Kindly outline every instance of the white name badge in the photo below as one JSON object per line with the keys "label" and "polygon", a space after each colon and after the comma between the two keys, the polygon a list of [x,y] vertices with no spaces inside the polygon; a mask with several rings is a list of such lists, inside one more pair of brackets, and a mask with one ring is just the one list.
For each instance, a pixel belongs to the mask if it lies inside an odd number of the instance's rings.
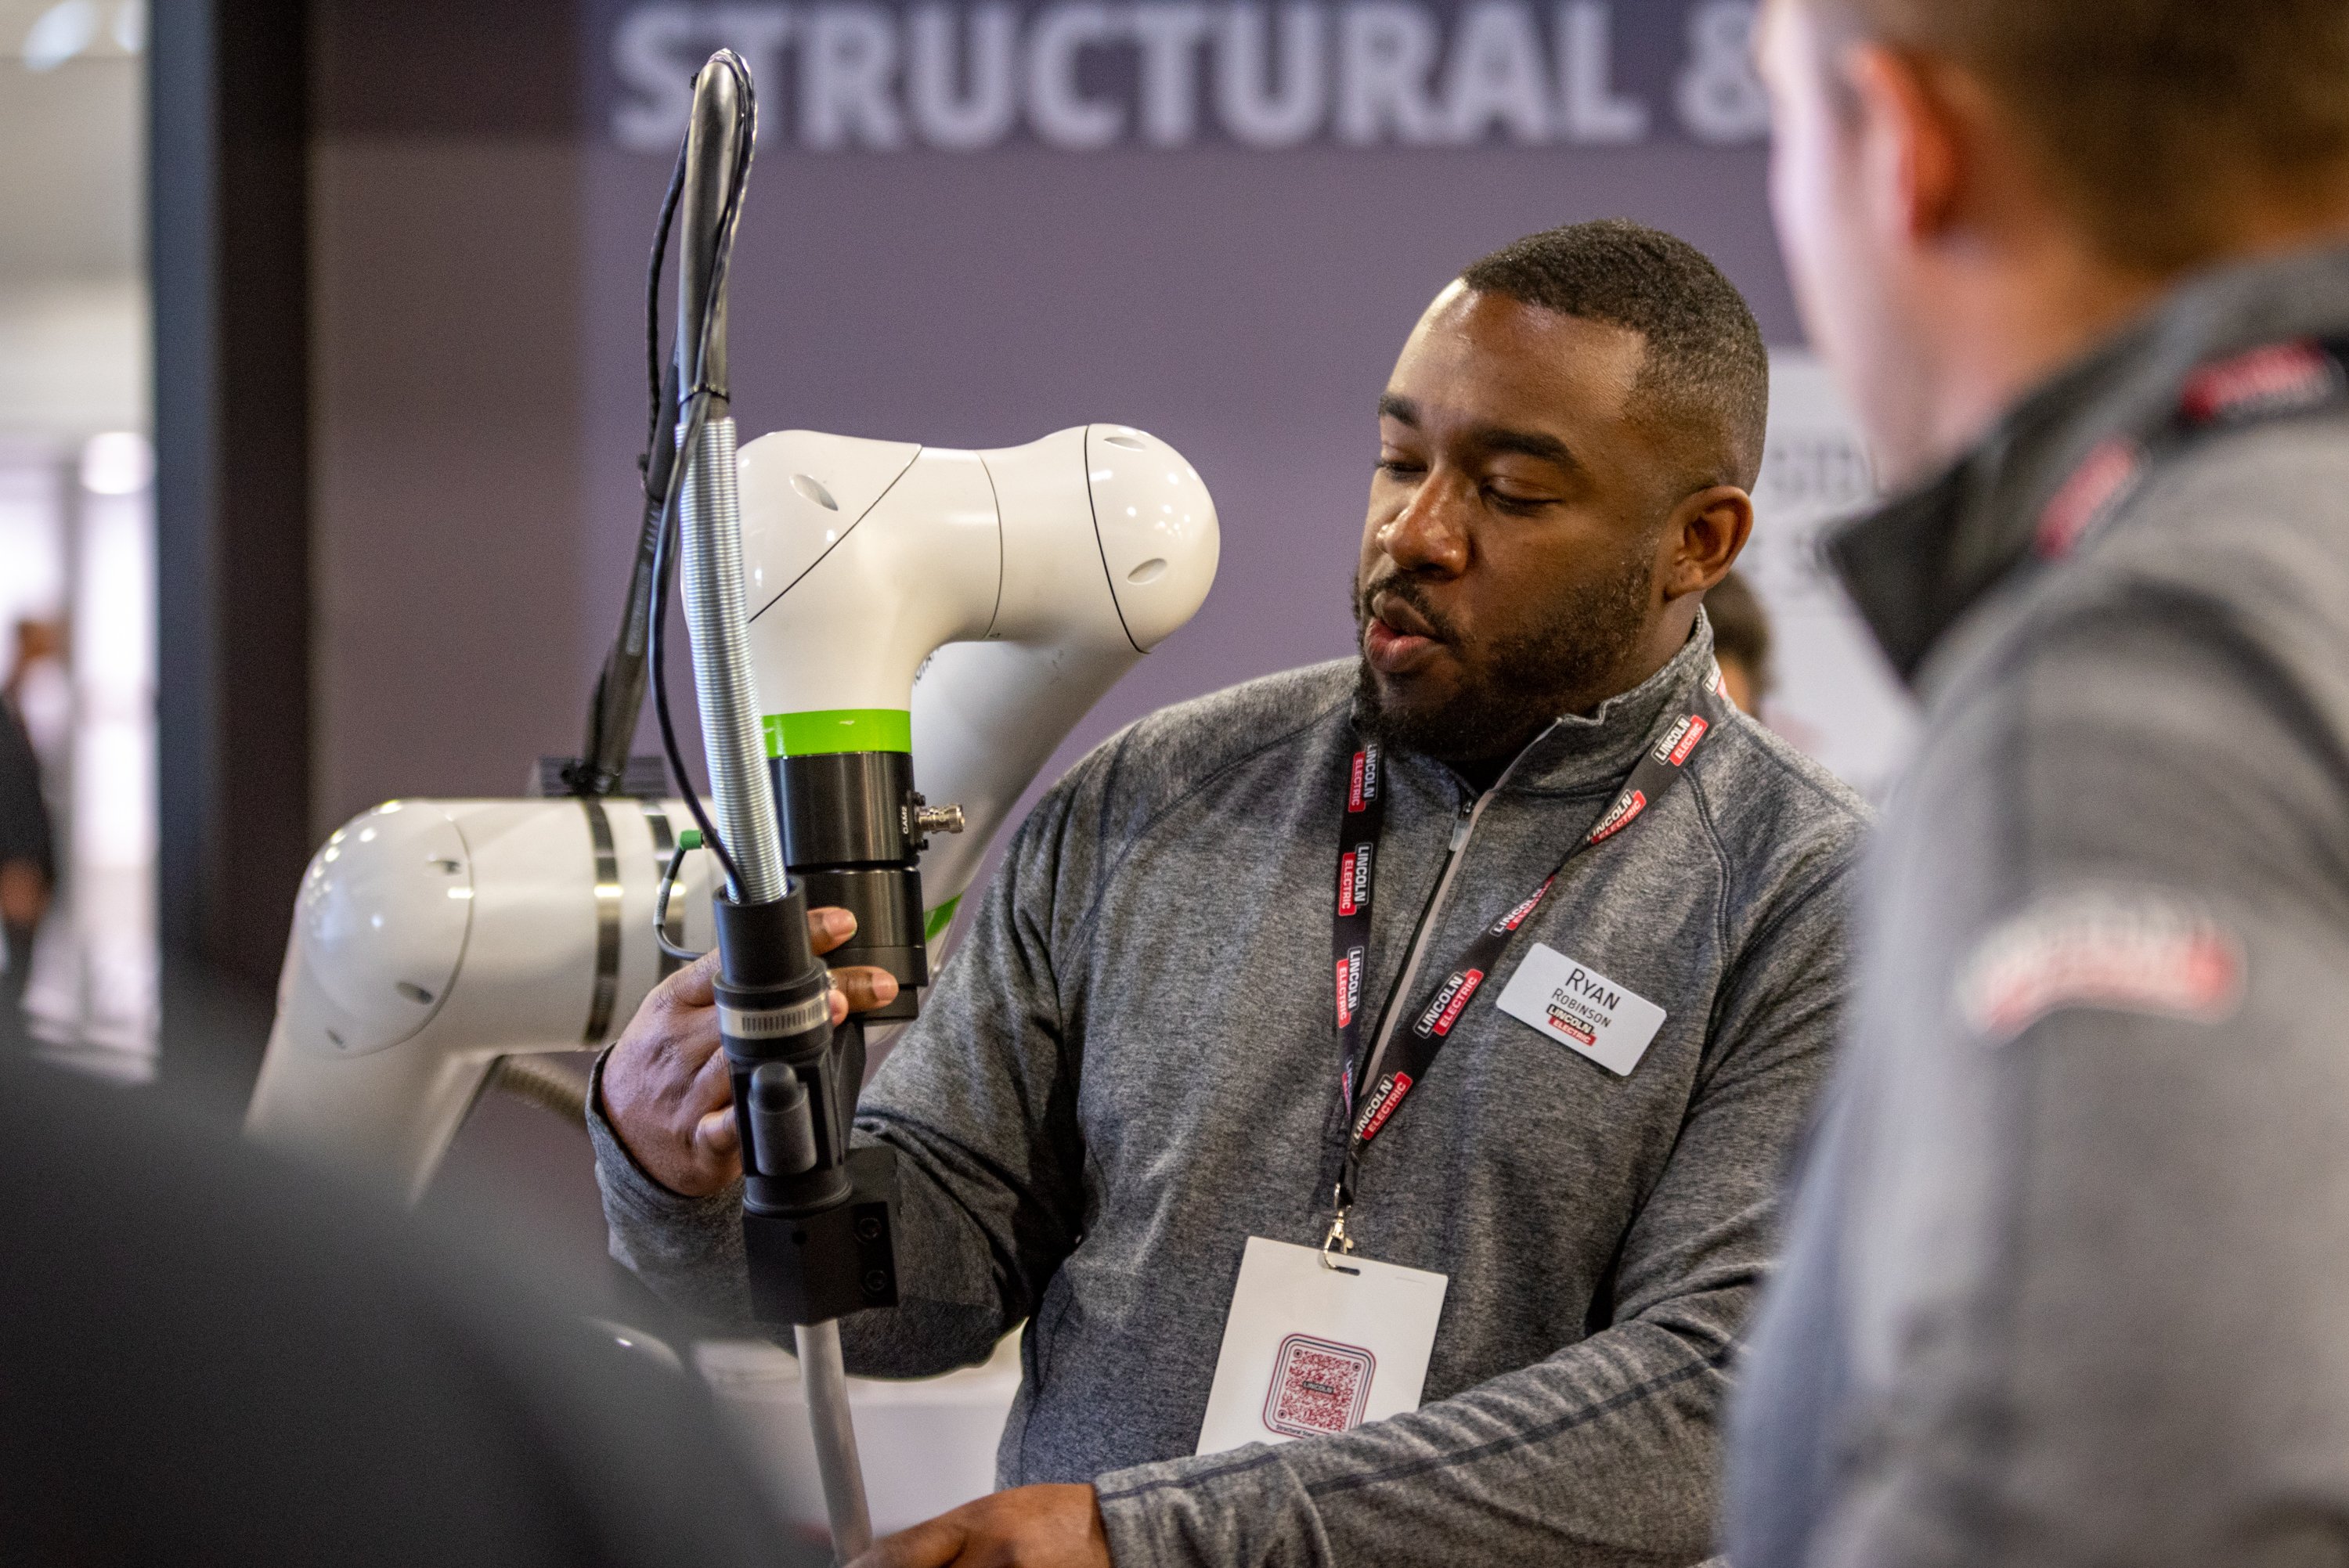
{"label": "white name badge", "polygon": [[1537,942],[1519,965],[1496,1002],[1499,1009],[1622,1077],[1631,1073],[1667,1016],[1665,1010],[1557,951]]}
{"label": "white name badge", "polygon": [[1197,1448],[1199,1455],[1218,1452],[1253,1442],[1281,1442],[1346,1431],[1360,1424],[1418,1408],[1448,1276],[1350,1256],[1336,1257],[1343,1269],[1326,1267],[1318,1250],[1253,1236],[1247,1241]]}

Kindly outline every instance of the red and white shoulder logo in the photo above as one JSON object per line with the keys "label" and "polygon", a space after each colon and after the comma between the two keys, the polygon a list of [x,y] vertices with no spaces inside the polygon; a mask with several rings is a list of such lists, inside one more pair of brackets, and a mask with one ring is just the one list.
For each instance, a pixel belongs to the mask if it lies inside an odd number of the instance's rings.
{"label": "red and white shoulder logo", "polygon": [[2313,405],[2334,394],[2340,375],[2333,360],[2313,343],[2300,341],[2262,346],[2203,366],[2189,377],[2181,392],[2181,407],[2187,417],[2199,422],[2281,411]]}
{"label": "red and white shoulder logo", "polygon": [[2246,963],[2240,938],[2197,903],[2162,889],[2087,889],[2046,898],[2001,923],[1983,938],[1960,970],[1956,1001],[1968,1026],[1992,1043],[2004,1043],[2056,1010],[2079,1006],[2171,1016],[2207,1024],[2223,1021],[2240,1005]]}
{"label": "red and white shoulder logo", "polygon": [[2043,510],[2034,532],[2034,549],[2044,559],[2059,560],[2069,554],[2085,536],[2114,511],[2140,477],[2144,458],[2135,441],[2117,436],[2097,444],[2062,484]]}

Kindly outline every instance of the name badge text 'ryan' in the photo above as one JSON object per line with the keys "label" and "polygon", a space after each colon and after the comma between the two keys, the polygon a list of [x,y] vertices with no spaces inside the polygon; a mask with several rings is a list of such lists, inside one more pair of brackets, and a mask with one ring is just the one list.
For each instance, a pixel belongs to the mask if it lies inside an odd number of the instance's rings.
{"label": "name badge text 'ryan'", "polygon": [[1498,1009],[1622,1077],[1631,1072],[1667,1016],[1664,1010],[1584,963],[1537,943],[1505,987],[1498,1001]]}

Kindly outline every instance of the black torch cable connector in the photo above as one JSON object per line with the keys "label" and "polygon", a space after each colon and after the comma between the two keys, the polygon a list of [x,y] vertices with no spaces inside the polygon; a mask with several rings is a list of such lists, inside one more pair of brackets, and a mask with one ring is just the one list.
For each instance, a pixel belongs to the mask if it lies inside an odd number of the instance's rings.
{"label": "black torch cable connector", "polygon": [[715,900],[721,973],[714,986],[722,1041],[729,1059],[746,1175],[746,1206],[760,1211],[802,1212],[844,1199],[848,1185],[841,1096],[855,1090],[843,1085],[830,1016],[828,971],[814,956],[807,933],[805,888],[792,878],[782,898],[754,905]]}
{"label": "black torch cable connector", "polygon": [[830,1021],[829,980],[807,937],[805,889],[792,877],[782,899],[750,906],[716,900],[721,978],[715,988],[734,1095],[745,1171],[744,1239],[753,1315],[763,1323],[812,1324],[897,1302],[894,1251],[895,1153],[886,1148],[850,1149],[850,1129],[862,1066],[854,1028],[837,1037]]}

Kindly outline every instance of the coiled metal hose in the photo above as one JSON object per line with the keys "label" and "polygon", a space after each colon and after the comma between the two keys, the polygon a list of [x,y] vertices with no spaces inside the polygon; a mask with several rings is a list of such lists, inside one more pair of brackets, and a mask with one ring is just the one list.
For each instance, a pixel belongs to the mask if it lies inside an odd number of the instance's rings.
{"label": "coiled metal hose", "polygon": [[688,627],[710,786],[719,830],[741,880],[733,892],[737,903],[760,903],[781,898],[786,890],[780,827],[764,754],[761,714],[752,675],[742,572],[735,421],[728,415],[705,421],[680,495],[682,593]]}

